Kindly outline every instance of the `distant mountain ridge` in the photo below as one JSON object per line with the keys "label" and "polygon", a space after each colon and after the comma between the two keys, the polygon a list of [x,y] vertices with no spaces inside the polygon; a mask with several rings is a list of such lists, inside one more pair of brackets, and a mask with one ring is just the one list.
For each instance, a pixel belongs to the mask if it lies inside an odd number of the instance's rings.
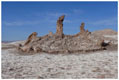
{"label": "distant mountain ridge", "polygon": [[2,41],[2,43],[8,43],[13,42],[15,41]]}
{"label": "distant mountain ridge", "polygon": [[105,29],[103,30],[99,30],[92,32],[93,34],[102,35],[117,35],[119,33],[111,29]]}

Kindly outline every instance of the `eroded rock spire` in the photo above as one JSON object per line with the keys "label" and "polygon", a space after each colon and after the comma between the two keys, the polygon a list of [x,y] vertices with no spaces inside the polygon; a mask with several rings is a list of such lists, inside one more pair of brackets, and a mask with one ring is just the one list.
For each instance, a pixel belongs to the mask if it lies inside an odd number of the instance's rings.
{"label": "eroded rock spire", "polygon": [[57,21],[57,24],[56,35],[62,37],[63,35],[63,23],[65,16],[66,15],[62,15],[62,17],[61,15]]}
{"label": "eroded rock spire", "polygon": [[81,33],[84,33],[85,32],[84,25],[85,27],[85,23],[81,23],[80,30]]}

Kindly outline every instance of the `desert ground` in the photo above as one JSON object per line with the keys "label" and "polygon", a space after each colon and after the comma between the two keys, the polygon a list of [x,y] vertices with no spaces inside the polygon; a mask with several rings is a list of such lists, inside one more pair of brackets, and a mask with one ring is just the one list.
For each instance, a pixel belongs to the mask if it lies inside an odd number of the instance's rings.
{"label": "desert ground", "polygon": [[117,34],[112,34],[110,35],[109,33],[102,36],[106,37],[111,38],[115,40],[116,41],[112,43],[116,45],[115,46],[109,47],[107,47],[107,50],[97,51],[93,52],[71,53],[59,53],[57,54],[53,53],[53,54],[41,52],[41,53],[26,54],[26,53],[23,54],[17,51],[16,50],[15,45],[19,45],[17,44],[25,41],[19,41],[7,43],[2,43],[2,54],[1,52],[2,58],[2,78],[5,79],[45,79],[59,78],[62,79],[70,79],[93,78],[97,79],[98,77],[99,79],[102,78],[117,79],[118,77],[118,61],[117,38]]}

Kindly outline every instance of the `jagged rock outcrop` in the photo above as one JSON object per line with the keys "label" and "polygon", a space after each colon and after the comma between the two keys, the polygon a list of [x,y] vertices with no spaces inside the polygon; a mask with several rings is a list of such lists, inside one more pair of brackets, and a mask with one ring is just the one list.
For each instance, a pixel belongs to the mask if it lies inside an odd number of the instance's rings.
{"label": "jagged rock outcrop", "polygon": [[[75,52],[88,51],[100,50],[102,49],[102,45],[100,45],[104,43],[103,38],[104,39],[105,38],[98,36],[97,36],[93,34],[87,30],[84,29],[85,24],[83,23],[81,23],[80,30],[80,32],[75,35],[65,35],[63,32],[63,23],[65,15],[64,17],[64,15],[60,17],[59,18],[57,21],[57,29],[55,34],[51,33],[53,32],[49,32],[49,34],[44,35],[46,36],[37,37],[37,33],[35,32],[32,33],[28,38],[24,44],[24,45],[19,44],[18,48],[17,49],[23,52],[40,52],[55,53],[67,53],[71,52],[71,53]],[[103,42],[101,42],[102,40]]]}
{"label": "jagged rock outcrop", "polygon": [[30,35],[29,36],[27,39],[27,40],[24,45],[27,45],[34,40],[37,36],[37,32],[34,32]]}
{"label": "jagged rock outcrop", "polygon": [[39,40],[41,39],[38,37],[37,36],[37,32],[34,32],[30,35],[29,36],[24,44],[24,45],[19,44],[17,49],[24,52],[31,52],[29,51],[34,50],[34,52],[38,52],[36,50],[38,49],[34,48],[36,47],[32,45],[33,43],[38,41]]}

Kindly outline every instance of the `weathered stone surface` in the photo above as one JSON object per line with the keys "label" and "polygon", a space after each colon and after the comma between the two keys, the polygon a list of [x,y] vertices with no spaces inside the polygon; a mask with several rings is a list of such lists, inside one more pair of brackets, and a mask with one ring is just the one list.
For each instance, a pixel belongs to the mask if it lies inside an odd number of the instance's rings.
{"label": "weathered stone surface", "polygon": [[60,17],[59,18],[57,21],[57,26],[56,35],[62,37],[63,35],[63,23],[65,16],[66,15],[63,15]]}

